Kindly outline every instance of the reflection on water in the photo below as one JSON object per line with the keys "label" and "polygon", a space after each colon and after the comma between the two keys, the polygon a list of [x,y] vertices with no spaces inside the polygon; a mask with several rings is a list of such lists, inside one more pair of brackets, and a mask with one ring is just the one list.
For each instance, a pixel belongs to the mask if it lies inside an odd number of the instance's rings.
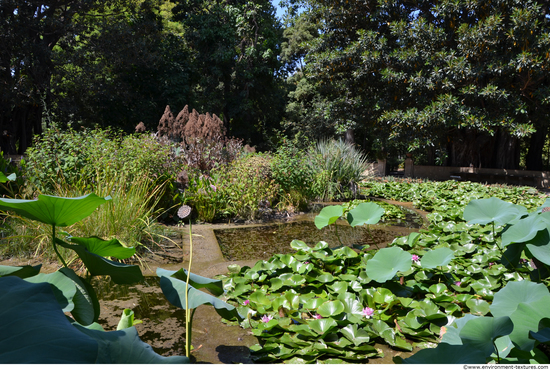
{"label": "reflection on water", "polygon": [[101,306],[101,315],[97,322],[106,330],[116,330],[119,321],[124,309],[133,309],[136,319],[144,322],[136,325],[141,340],[151,345],[155,352],[164,356],[179,355],[185,355],[185,311],[170,304],[166,299],[160,288],[158,277],[146,277],[144,282],[128,285],[112,283],[109,277],[94,277],[92,282]]}
{"label": "reflection on water", "polygon": [[[267,226],[214,230],[221,250],[225,258],[230,261],[257,259],[267,259],[275,254],[292,253],[297,252],[289,246],[293,239],[301,240],[311,247],[315,246],[320,240],[328,243],[330,247],[336,247],[340,245],[335,232],[335,226],[331,225],[320,230],[311,221],[300,221]],[[357,245],[362,246],[367,244],[372,245],[391,241],[401,234],[389,228],[375,228],[357,227],[353,228],[348,225],[338,225],[338,233],[343,244],[348,246]]]}

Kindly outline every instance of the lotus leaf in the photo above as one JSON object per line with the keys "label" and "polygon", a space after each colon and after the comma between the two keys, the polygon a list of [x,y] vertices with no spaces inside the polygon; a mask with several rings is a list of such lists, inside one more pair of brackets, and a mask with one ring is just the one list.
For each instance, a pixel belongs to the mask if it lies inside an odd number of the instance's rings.
{"label": "lotus leaf", "polygon": [[343,207],[338,205],[328,206],[323,208],[319,214],[315,217],[314,222],[317,228],[321,229],[327,226],[336,222],[343,214]]}
{"label": "lotus leaf", "polygon": [[[206,288],[208,291],[217,296],[221,295],[224,292],[222,282],[221,280],[213,279],[208,278],[197,275],[193,273],[189,273],[189,279],[190,285],[197,289]],[[157,276],[173,277],[183,281],[187,281],[187,270],[183,268],[179,270],[175,271],[167,270],[161,268],[157,268],[156,272]]]}
{"label": "lotus leaf", "polygon": [[479,199],[473,200],[465,207],[463,217],[469,224],[478,224],[485,225],[489,223],[493,223],[496,225],[504,225],[522,217],[527,214],[527,209],[522,206],[513,204],[494,197],[487,199]]}
{"label": "lotus leaf", "polygon": [[356,207],[350,210],[347,217],[348,223],[353,227],[362,225],[367,224],[377,224],[386,211],[381,207],[375,203],[369,202],[365,202],[360,204]]}
{"label": "lotus leaf", "polygon": [[100,238],[93,236],[95,237],[83,238],[72,237],[70,241],[78,245],[84,246],[90,252],[98,255],[104,257],[113,257],[119,259],[126,259],[132,257],[135,253],[135,248],[129,248],[122,245],[119,240],[115,238],[108,240],[104,240]]}
{"label": "lotus leaf", "polygon": [[368,277],[380,283],[383,283],[393,278],[397,272],[404,271],[408,271],[411,267],[412,263],[411,254],[398,247],[392,247],[379,250],[374,257],[367,262],[366,270]]}
{"label": "lotus leaf", "polygon": [[502,233],[502,247],[505,247],[513,243],[518,243],[525,242],[529,241],[535,237],[539,231],[545,229],[547,226],[545,220],[537,215],[531,215],[528,217],[520,220]]}
{"label": "lotus leaf", "polygon": [[335,320],[331,318],[323,318],[325,319],[321,319],[309,320],[307,321],[307,325],[316,332],[320,334],[324,335],[328,334],[329,331],[334,328],[337,328],[338,326]]}
{"label": "lotus leaf", "polygon": [[424,268],[435,268],[441,266],[447,266],[454,257],[454,254],[452,250],[445,247],[440,248],[429,251],[422,257],[421,262],[421,266]]}
{"label": "lotus leaf", "polygon": [[550,265],[550,237],[548,229],[545,229],[538,232],[535,238],[525,243],[525,246],[532,256],[547,265]]}
{"label": "lotus leaf", "polygon": [[491,308],[491,312],[494,317],[509,317],[512,321],[514,325],[514,329],[510,336],[510,338],[520,350],[529,351],[533,349],[534,344],[534,340],[529,338],[529,331],[537,330],[540,320],[550,316],[548,309],[550,305],[550,294],[547,287],[543,285],[524,280],[525,281],[512,281],[494,295],[494,299]]}
{"label": "lotus leaf", "polygon": [[57,244],[63,247],[74,250],[78,255],[92,276],[109,275],[116,284],[130,284],[142,281],[144,278],[138,265],[128,265],[109,260],[105,258],[90,252],[83,246],[66,243],[61,240],[56,238],[55,240]]}
{"label": "lotus leaf", "polygon": [[10,305],[0,305],[0,316],[2,320],[0,327],[0,363],[24,364],[39,363],[63,364],[98,363],[189,363],[189,358],[177,356],[167,358],[157,355],[150,346],[140,341],[135,330],[107,332],[87,329],[79,325],[71,325],[61,310],[49,284],[45,283],[31,283],[16,277],[0,278],[0,302],[10,302]]}
{"label": "lotus leaf", "polygon": [[29,200],[0,198],[0,209],[8,211],[12,211],[27,218],[48,224],[62,227],[71,225],[90,215],[98,206],[112,199],[110,196],[103,198],[92,193],[85,196],[73,198],[59,197],[41,194],[39,195],[37,200]]}
{"label": "lotus leaf", "polygon": [[42,266],[40,263],[39,265],[33,266],[28,265],[22,266],[14,266],[0,265],[0,277],[15,276],[19,277],[23,279],[29,277],[37,275],[39,273]]}
{"label": "lotus leaf", "polygon": [[193,309],[203,304],[212,305],[218,314],[225,319],[230,320],[234,318],[241,320],[243,319],[237,311],[235,307],[215,297],[201,291],[191,286],[187,286],[185,282],[172,277],[161,276],[160,285],[164,295],[170,303],[177,307],[182,308],[186,308],[186,290],[188,290],[188,298],[189,296],[188,308]]}

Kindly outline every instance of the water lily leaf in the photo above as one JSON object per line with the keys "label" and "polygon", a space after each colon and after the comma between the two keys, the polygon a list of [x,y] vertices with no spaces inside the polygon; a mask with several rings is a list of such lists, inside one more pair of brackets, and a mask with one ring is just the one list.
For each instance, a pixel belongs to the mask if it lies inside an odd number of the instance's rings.
{"label": "water lily leaf", "polygon": [[69,244],[57,238],[55,240],[56,244],[66,248],[74,250],[78,255],[92,276],[109,275],[113,281],[118,284],[130,284],[139,282],[144,279],[140,267],[136,265],[128,265],[109,260],[105,258],[90,252],[83,246],[70,244]]}
{"label": "water lily leaf", "polygon": [[327,226],[336,222],[343,214],[343,207],[338,205],[332,206],[327,206],[323,208],[319,214],[315,217],[314,222],[317,228],[321,229]]}
{"label": "water lily leaf", "polygon": [[332,274],[326,273],[322,273],[316,277],[317,281],[324,283],[326,283],[331,282],[335,280],[335,278]]}
{"label": "water lily leaf", "polygon": [[[189,279],[190,285],[197,289],[206,288],[208,291],[217,296],[218,296],[224,293],[223,284],[221,280],[207,278],[190,272]],[[167,270],[161,268],[157,268],[156,273],[158,277],[163,276],[176,278],[183,281],[187,281],[187,270],[183,268],[179,270],[175,271]]]}
{"label": "water lily leaf", "polygon": [[369,202],[365,202],[358,205],[358,206],[350,210],[347,217],[348,223],[353,227],[362,225],[367,224],[377,224],[385,213],[385,209],[375,203]]}
{"label": "water lily leaf", "polygon": [[34,266],[29,265],[21,266],[16,266],[0,265],[0,277],[15,276],[19,277],[23,279],[29,277],[37,275],[40,271],[42,264]]}
{"label": "water lily leaf", "polygon": [[366,270],[368,277],[380,283],[383,283],[393,278],[397,272],[404,271],[408,271],[411,267],[412,263],[411,254],[398,247],[392,247],[379,250],[373,258],[367,261]]}
{"label": "water lily leaf", "polygon": [[441,266],[447,266],[454,257],[454,254],[452,250],[448,248],[444,247],[428,251],[421,259],[421,266],[424,268],[435,268]]}
{"label": "water lily leaf", "polygon": [[320,334],[326,334],[333,328],[337,328],[338,326],[335,320],[331,318],[325,318],[323,319],[309,320],[308,319],[307,324],[311,329]]}
{"label": "water lily leaf", "polygon": [[336,316],[344,312],[344,305],[341,301],[337,300],[333,300],[335,301],[329,301],[325,302],[317,308],[317,313],[324,317]]}
{"label": "water lily leaf", "polygon": [[367,343],[370,341],[370,337],[366,331],[360,328],[359,329],[357,324],[350,324],[342,329],[341,333],[356,346],[358,346],[363,343]]}
{"label": "water lily leaf", "polygon": [[504,225],[520,218],[523,216],[528,214],[527,209],[523,206],[513,204],[494,197],[487,199],[476,199],[471,201],[464,209],[463,217],[467,222],[469,224],[476,224],[485,225],[494,222],[495,225]]}
{"label": "water lily leaf", "polygon": [[346,246],[334,250],[334,255],[336,256],[340,256],[348,258],[354,258],[358,256],[358,255],[355,251],[350,248]]}
{"label": "water lily leaf", "polygon": [[539,231],[545,229],[547,226],[545,220],[538,216],[539,215],[533,216],[531,215],[528,217],[520,220],[515,224],[509,227],[507,230],[502,233],[502,247],[505,247],[513,243],[519,243],[529,241],[535,237]]}
{"label": "water lily leaf", "polygon": [[171,277],[161,276],[160,281],[160,285],[164,295],[170,303],[177,307],[184,309],[186,308],[186,289],[189,301],[188,308],[193,309],[203,304],[212,305],[218,314],[224,319],[229,320],[235,318],[241,321],[243,319],[238,312],[235,307],[217,298],[195,288],[178,279]]}
{"label": "water lily leaf", "polygon": [[291,247],[296,250],[301,251],[310,252],[312,249],[304,242],[300,240],[292,240],[290,244]]}
{"label": "water lily leaf", "polygon": [[306,309],[311,310],[315,310],[325,302],[328,300],[324,298],[311,298],[313,299],[309,299],[303,302],[303,307]]}
{"label": "water lily leaf", "polygon": [[409,234],[407,238],[407,245],[412,248],[416,243],[420,237],[421,235],[420,233],[414,232],[410,234]]}
{"label": "water lily leaf", "polygon": [[94,236],[86,238],[73,237],[69,240],[74,243],[85,247],[90,252],[98,255],[104,257],[113,257],[119,259],[126,259],[132,257],[135,253],[135,248],[129,248],[122,245],[120,241],[115,238],[108,240],[104,240],[98,237]]}
{"label": "water lily leaf", "polygon": [[103,198],[92,193],[84,196],[73,198],[59,197],[41,194],[39,195],[37,200],[10,199],[6,198],[0,198],[0,210],[11,211],[27,218],[48,224],[62,227],[71,225],[90,215],[100,205],[112,199],[110,196]]}
{"label": "water lily leaf", "polygon": [[471,312],[474,314],[485,316],[490,310],[490,308],[489,303],[484,300],[478,299],[471,299],[466,302],[467,307],[469,307]]}
{"label": "water lily leaf", "polygon": [[135,329],[131,332],[105,332],[87,329],[77,324],[71,324],[60,308],[49,284],[43,283],[31,283],[16,277],[0,278],[0,301],[11,303],[7,305],[0,305],[0,316],[2,320],[0,324],[0,363],[25,364],[43,364],[124,363],[189,363],[189,358],[177,356],[167,358],[157,355],[150,346],[140,341]]}
{"label": "water lily leaf", "polygon": [[530,351],[534,348],[535,341],[529,338],[529,332],[537,330],[540,320],[550,316],[548,309],[550,305],[550,294],[546,286],[528,281],[512,281],[494,295],[494,299],[491,308],[491,312],[494,317],[502,317],[506,316],[510,318],[514,325],[514,329],[510,336],[510,338],[520,350],[526,351]]}

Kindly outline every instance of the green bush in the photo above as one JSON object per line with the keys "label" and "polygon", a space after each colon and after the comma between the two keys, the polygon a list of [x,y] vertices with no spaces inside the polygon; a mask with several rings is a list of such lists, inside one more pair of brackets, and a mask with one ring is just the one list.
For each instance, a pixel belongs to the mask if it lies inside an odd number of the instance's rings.
{"label": "green bush", "polygon": [[322,173],[317,173],[311,163],[310,154],[307,150],[299,149],[292,143],[285,141],[278,149],[273,157],[271,168],[274,180],[280,186],[279,191],[279,197],[280,199],[279,208],[295,208],[302,209],[306,208],[309,202],[321,193],[318,192],[319,188],[312,185],[317,181],[322,180]]}
{"label": "green bush", "polygon": [[357,197],[358,183],[366,178],[366,173],[369,168],[366,155],[362,153],[356,147],[341,140],[325,140],[318,142],[314,150],[317,155],[312,155],[316,160],[312,162],[314,167],[314,172],[318,174],[325,174],[329,179],[325,184],[324,199],[347,199]]}
{"label": "green bush", "polygon": [[261,208],[266,208],[276,202],[279,187],[272,177],[271,164],[271,157],[266,154],[253,153],[242,157],[223,167],[214,173],[218,180],[218,189],[225,204],[225,211],[221,215],[232,217],[236,216],[242,218],[253,219],[259,216]]}

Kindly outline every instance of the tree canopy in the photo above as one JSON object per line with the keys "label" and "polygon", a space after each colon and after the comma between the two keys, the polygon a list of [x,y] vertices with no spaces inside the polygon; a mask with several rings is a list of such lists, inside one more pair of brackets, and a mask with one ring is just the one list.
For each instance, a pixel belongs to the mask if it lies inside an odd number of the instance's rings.
{"label": "tree canopy", "polygon": [[549,23],[547,2],[494,0],[394,1],[336,1],[310,0],[309,16],[321,24],[321,35],[312,46],[306,58],[305,76],[317,83],[322,94],[334,104],[331,117],[368,136],[372,148],[382,151],[399,144],[408,150],[421,149],[433,155],[436,149],[443,148],[448,154],[448,164],[504,168],[518,168],[521,138],[530,140],[527,167],[538,170],[542,164],[540,160],[548,126],[549,76]]}

